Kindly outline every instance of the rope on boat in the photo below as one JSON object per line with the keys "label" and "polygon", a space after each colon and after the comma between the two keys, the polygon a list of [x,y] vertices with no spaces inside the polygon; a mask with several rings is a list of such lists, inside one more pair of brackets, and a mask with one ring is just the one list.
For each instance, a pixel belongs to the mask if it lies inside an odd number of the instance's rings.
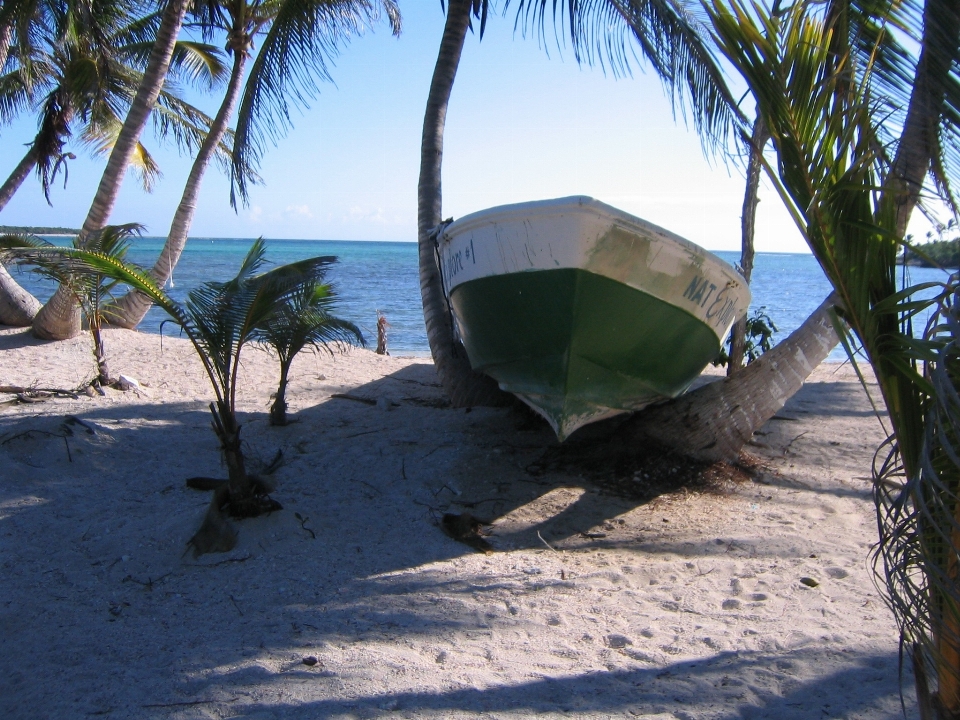
{"label": "rope on boat", "polygon": [[454,222],[453,218],[449,218],[428,231],[428,237],[433,241],[435,258],[436,263],[440,277],[442,291],[447,307],[452,336],[457,340],[461,339],[455,321],[454,316],[443,273],[443,265],[440,250],[440,239],[448,226]]}

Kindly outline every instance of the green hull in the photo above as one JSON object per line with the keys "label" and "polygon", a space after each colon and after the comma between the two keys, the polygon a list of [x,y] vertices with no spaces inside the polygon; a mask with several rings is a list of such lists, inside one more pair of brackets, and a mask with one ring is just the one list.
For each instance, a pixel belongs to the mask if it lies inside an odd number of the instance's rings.
{"label": "green hull", "polygon": [[581,269],[565,268],[495,275],[472,280],[455,287],[450,296],[472,367],[493,377],[503,389],[518,395],[548,419],[561,440],[585,423],[625,411],[636,410],[656,400],[681,395],[719,351],[717,335],[701,321],[681,309],[627,285]]}

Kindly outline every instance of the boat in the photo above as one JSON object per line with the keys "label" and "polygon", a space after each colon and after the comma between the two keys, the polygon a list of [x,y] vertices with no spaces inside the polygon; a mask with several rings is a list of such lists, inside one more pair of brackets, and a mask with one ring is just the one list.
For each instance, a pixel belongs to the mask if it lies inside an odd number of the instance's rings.
{"label": "boat", "polygon": [[467,215],[437,230],[437,247],[443,286],[459,335],[474,370],[487,374],[546,419],[561,442],[581,426],[681,395],[717,355],[732,324],[747,312],[751,294],[743,277],[730,265],[692,242],[590,197],[577,196],[501,206]]}

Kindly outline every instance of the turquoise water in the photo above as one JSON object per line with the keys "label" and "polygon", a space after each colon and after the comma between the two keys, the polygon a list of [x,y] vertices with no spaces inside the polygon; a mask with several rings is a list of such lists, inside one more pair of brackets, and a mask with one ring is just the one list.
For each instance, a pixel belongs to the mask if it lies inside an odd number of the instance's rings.
{"label": "turquoise water", "polygon": [[[267,259],[277,264],[319,255],[333,255],[339,258],[327,276],[336,286],[340,299],[338,315],[359,324],[370,346],[375,346],[377,310],[384,313],[389,323],[388,348],[393,355],[429,354],[422,314],[417,265],[417,247],[415,242],[368,242],[289,240],[269,240],[267,246]],[[764,307],[779,329],[777,340],[794,330],[828,295],[830,286],[812,255],[757,253],[752,284],[753,308]],[[225,280],[235,275],[241,261],[251,244],[250,239],[224,239],[192,238],[174,272],[173,285],[167,289],[175,299],[184,300],[188,291],[206,280]],[[163,238],[142,238],[135,241],[128,257],[131,261],[150,267],[163,245]],[[51,285],[29,273],[14,275],[43,301],[52,293]],[[945,279],[943,271],[924,268],[908,268],[910,284]],[[141,330],[158,333],[165,315],[154,308],[143,322]],[[739,260],[739,252],[717,252],[719,256],[733,265]],[[834,360],[843,360],[843,351],[837,348],[830,357]],[[169,324],[164,332],[177,332]]]}

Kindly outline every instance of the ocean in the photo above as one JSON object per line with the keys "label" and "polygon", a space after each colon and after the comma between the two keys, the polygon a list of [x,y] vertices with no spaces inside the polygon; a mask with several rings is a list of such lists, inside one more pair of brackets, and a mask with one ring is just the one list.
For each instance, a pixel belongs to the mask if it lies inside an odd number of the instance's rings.
{"label": "ocean", "polygon": [[[389,323],[388,348],[392,355],[429,355],[421,307],[415,242],[267,240],[267,259],[277,265],[313,256],[332,255],[339,259],[327,274],[340,296],[337,315],[359,325],[371,347],[375,347],[377,312],[382,312]],[[752,309],[763,308],[778,328],[777,341],[800,325],[829,293],[830,287],[819,266],[810,254],[757,253],[751,287],[753,295]],[[248,239],[191,238],[173,274],[173,286],[166,289],[174,298],[183,301],[191,289],[208,280],[225,280],[234,276],[252,241]],[[147,267],[151,267],[163,246],[164,238],[145,237],[134,240],[127,259]],[[52,293],[53,284],[33,274],[13,269],[14,276],[42,301]],[[936,269],[912,267],[906,269],[908,284],[946,279],[946,273]],[[158,333],[166,314],[153,308],[139,327],[144,331]],[[720,251],[715,254],[732,264],[739,262],[739,252]],[[845,359],[843,350],[837,347],[828,359],[837,361]],[[168,323],[163,332],[176,332],[176,328]]]}

